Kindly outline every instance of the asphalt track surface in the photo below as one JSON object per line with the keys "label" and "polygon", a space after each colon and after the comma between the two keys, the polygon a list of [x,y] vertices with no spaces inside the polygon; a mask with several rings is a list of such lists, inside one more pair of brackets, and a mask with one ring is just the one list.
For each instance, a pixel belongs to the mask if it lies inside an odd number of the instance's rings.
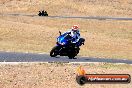
{"label": "asphalt track surface", "polygon": [[129,21],[127,20],[132,20],[132,17],[115,17],[101,16],[103,17],[99,16],[41,16],[29,14],[24,14],[20,13],[22,14],[18,13],[20,14],[15,13],[5,14],[1,14],[0,12],[0,15],[7,16],[24,16],[35,17],[39,17],[43,18],[41,17],[46,18],[65,18],[78,19],[90,19],[103,20],[124,20]]}
{"label": "asphalt track surface", "polygon": [[28,53],[12,52],[2,52],[1,50],[0,55],[0,62],[62,62],[66,63],[71,62],[84,62],[82,63],[87,62],[85,63],[90,62],[100,62],[115,63],[119,63],[132,64],[132,60],[122,59],[118,59],[102,58],[97,58],[85,57],[77,56],[76,59],[69,59],[68,57],[64,56],[50,57],[50,55],[48,54],[44,54]]}
{"label": "asphalt track surface", "polygon": [[[50,57],[49,54],[40,54],[30,53],[26,53],[10,52],[0,52],[0,62],[100,62],[115,63],[119,63],[132,64],[132,60],[122,59],[118,59],[102,58],[97,58],[85,57],[81,57],[77,56],[76,58],[78,59],[70,59],[67,57],[62,56],[54,57]],[[75,16],[77,17],[73,16],[45,16],[41,17],[43,16],[39,17],[38,15],[22,14],[0,14],[0,15],[5,16],[27,16],[32,17],[47,18],[45,17],[50,18],[66,18],[79,19],[77,18],[84,19],[89,19],[104,20],[132,20],[132,18],[118,17],[101,17],[97,16],[95,17],[91,16],[83,17],[77,16],[79,17]]]}

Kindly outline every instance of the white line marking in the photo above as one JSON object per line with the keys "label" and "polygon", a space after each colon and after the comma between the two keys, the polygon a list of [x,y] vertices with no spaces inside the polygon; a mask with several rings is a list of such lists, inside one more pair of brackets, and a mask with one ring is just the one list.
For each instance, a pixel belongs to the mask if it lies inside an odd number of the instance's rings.
{"label": "white line marking", "polygon": [[[0,62],[0,65],[5,65],[6,64],[13,65],[26,64],[33,64],[44,63],[48,64],[53,63],[59,63],[72,64],[91,64],[89,63],[98,64],[103,62]],[[125,63],[112,63],[110,64],[115,64],[120,65],[127,64]],[[131,65],[132,65],[132,64],[128,64]],[[105,62],[104,61],[104,63],[105,63]],[[107,63],[107,62],[106,61],[106,63]]]}

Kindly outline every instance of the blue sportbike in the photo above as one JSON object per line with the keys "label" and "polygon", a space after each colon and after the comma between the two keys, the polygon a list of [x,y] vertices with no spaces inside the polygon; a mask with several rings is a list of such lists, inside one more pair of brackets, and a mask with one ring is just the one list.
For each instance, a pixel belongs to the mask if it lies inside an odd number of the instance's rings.
{"label": "blue sportbike", "polygon": [[72,39],[73,40],[71,36],[69,35],[71,34],[62,34],[62,36],[60,31],[59,30],[60,35],[57,39],[56,46],[54,46],[50,52],[50,56],[52,57],[56,57],[57,55],[64,56],[68,56],[70,60],[71,59],[75,58],[75,55],[76,57],[79,52],[81,44],[82,45],[84,45],[85,39],[84,38],[80,38],[78,42],[74,43],[72,43]]}

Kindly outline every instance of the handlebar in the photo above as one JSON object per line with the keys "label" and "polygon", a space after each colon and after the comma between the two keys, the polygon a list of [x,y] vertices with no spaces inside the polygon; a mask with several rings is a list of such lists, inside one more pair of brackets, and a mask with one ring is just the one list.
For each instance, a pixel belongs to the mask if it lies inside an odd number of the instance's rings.
{"label": "handlebar", "polygon": [[61,31],[59,31],[60,36],[61,35]]}

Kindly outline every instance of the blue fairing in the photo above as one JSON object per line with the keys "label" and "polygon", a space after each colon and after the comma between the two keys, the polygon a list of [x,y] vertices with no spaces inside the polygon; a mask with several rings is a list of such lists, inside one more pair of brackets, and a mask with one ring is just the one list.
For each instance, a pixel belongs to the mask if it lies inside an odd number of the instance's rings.
{"label": "blue fairing", "polygon": [[[68,45],[70,40],[72,43],[73,39],[70,35],[69,35],[66,33],[61,35],[57,38],[57,43],[58,41],[57,46],[60,45]],[[82,45],[81,42],[75,42],[77,43],[73,43],[76,44],[77,46],[81,46]]]}
{"label": "blue fairing", "polygon": [[64,35],[60,35],[57,39],[57,42],[60,44],[64,43],[62,44],[65,45],[69,42],[67,41],[71,39],[67,37],[67,34],[62,34]]}

